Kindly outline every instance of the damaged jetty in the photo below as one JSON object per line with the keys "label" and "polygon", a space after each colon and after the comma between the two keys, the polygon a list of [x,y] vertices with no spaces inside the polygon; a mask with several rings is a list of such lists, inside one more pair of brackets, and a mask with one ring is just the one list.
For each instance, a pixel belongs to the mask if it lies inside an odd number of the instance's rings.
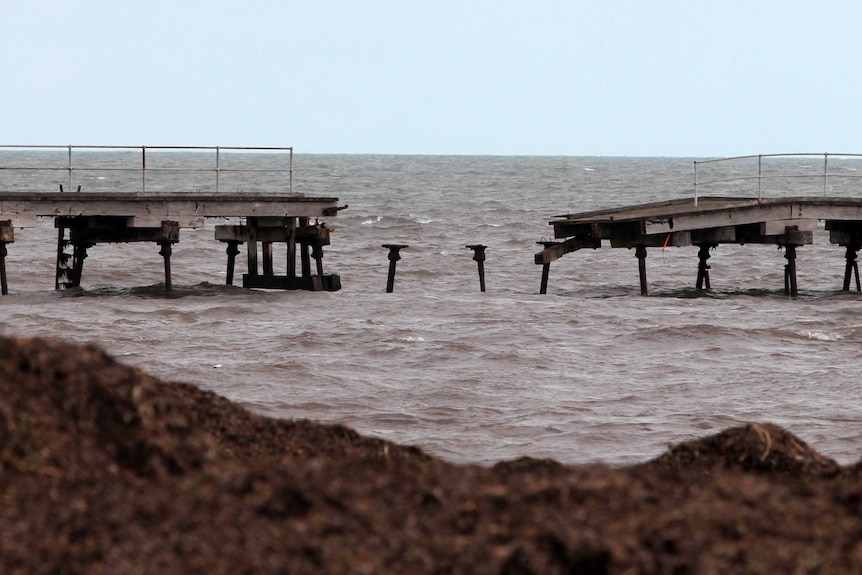
{"label": "damaged jetty", "polygon": [[[340,289],[339,275],[323,273],[323,246],[330,244],[330,230],[319,218],[335,216],[340,208],[335,197],[309,197],[292,191],[293,148],[58,146],[0,146],[0,176],[6,176],[0,183],[0,289],[7,295],[6,246],[15,240],[14,229],[35,227],[39,218],[52,218],[57,232],[55,289],[80,286],[84,262],[89,249],[101,243],[151,242],[159,246],[164,265],[166,291],[171,291],[171,246],[180,241],[180,229],[204,227],[206,219],[234,220],[229,224],[215,226],[215,239],[226,244],[227,262],[226,283],[232,286],[236,257],[241,243],[246,246],[248,269],[241,280],[244,288],[323,290],[332,291]],[[154,186],[152,179],[167,175],[197,191],[165,191],[165,185]],[[49,174],[40,181],[50,182],[58,175],[63,181],[50,184],[59,191],[31,191],[33,178]],[[284,273],[275,273],[273,244],[282,244],[286,252]],[[135,166],[117,165],[116,158],[131,154],[140,161]],[[239,189],[224,193],[222,180],[228,176]],[[248,155],[266,154],[265,162],[248,161]],[[245,163],[225,161],[226,154],[235,158],[246,154]],[[212,165],[201,164],[201,155],[209,155]],[[58,150],[63,152],[63,166],[56,165]],[[114,155],[111,161],[94,161],[96,157]],[[264,182],[263,187],[249,184],[253,182]]]}
{"label": "damaged jetty", "polygon": [[[847,168],[840,172],[835,171],[836,154],[777,154],[772,155],[744,156],[695,162],[695,192],[693,197],[674,200],[562,215],[549,222],[554,230],[554,240],[538,242],[544,248],[535,255],[535,264],[543,266],[540,293],[547,293],[550,263],[568,253],[587,248],[597,249],[609,243],[610,247],[634,249],[638,264],[641,295],[648,295],[646,268],[647,248],[658,248],[696,246],[698,258],[696,286],[697,290],[710,289],[709,266],[710,251],[721,244],[773,244],[784,250],[784,292],[792,297],[798,294],[796,267],[797,248],[810,244],[821,221],[829,233],[830,243],[846,248],[843,290],[849,290],[855,275],[856,291],[862,291],[856,256],[862,244],[862,198],[852,196],[856,167]],[[747,176],[734,171],[731,176],[706,181],[697,179],[699,165],[741,160],[756,161],[756,175]],[[793,196],[794,185],[782,186],[780,197],[764,197],[764,184],[791,179],[794,184],[816,182],[817,195]],[[739,191],[753,181],[757,187],[757,197],[699,196],[699,191],[707,184],[721,184],[722,191]],[[822,157],[822,170],[818,161],[816,173],[781,173],[766,169],[764,160],[782,160],[781,168],[797,166],[811,168],[810,156]],[[862,155],[843,154],[839,157],[847,162],[859,163]],[[836,190],[852,190],[848,195],[831,195]],[[804,163],[788,163],[793,158],[807,159]]]}

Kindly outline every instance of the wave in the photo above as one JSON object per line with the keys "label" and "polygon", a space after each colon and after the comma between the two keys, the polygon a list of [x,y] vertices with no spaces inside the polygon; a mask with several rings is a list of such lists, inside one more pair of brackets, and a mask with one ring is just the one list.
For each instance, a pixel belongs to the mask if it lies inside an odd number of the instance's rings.
{"label": "wave", "polygon": [[794,332],[794,333],[804,338],[814,340],[831,342],[840,340],[846,338],[845,334],[838,332],[828,332],[817,330],[803,330]]}

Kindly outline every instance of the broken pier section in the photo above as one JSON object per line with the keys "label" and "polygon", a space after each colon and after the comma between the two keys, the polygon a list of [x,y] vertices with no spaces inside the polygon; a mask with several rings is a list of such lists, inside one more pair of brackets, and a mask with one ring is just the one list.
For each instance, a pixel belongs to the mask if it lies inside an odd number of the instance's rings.
{"label": "broken pier section", "polygon": [[[335,291],[341,288],[339,276],[323,274],[323,246],[330,244],[330,230],[318,218],[335,216],[339,209],[336,198],[307,197],[296,193],[159,193],[149,192],[127,193],[30,193],[0,192],[0,282],[3,294],[7,294],[6,254],[8,244],[14,243],[14,229],[34,227],[38,218],[53,218],[57,233],[57,257],[55,287],[61,289],[80,286],[84,263],[91,248],[101,243],[155,242],[164,261],[166,291],[172,291],[171,264],[172,246],[180,241],[180,229],[203,227],[207,218],[238,218],[242,224],[216,226],[215,239],[227,244],[227,285],[233,284],[235,260],[240,244],[246,244],[248,271],[243,277],[243,287],[253,288],[318,290]],[[286,253],[284,274],[276,274],[273,259],[273,244],[284,244]]]}
{"label": "broken pier section", "polygon": [[647,296],[646,256],[648,248],[675,246],[694,246],[698,248],[696,289],[710,289],[709,264],[710,250],[721,244],[772,244],[783,248],[786,261],[784,275],[784,292],[792,296],[798,295],[796,267],[797,248],[811,244],[819,222],[825,222],[825,228],[830,234],[830,242],[846,248],[843,289],[848,291],[855,275],[856,291],[861,291],[857,260],[857,254],[862,244],[862,199],[841,197],[730,198],[719,197],[691,198],[556,216],[550,223],[554,230],[554,240],[538,242],[545,248],[535,255],[535,264],[543,266],[540,294],[547,292],[550,263],[566,254],[586,248],[598,249],[607,241],[611,247],[633,249],[638,260],[640,293]]}

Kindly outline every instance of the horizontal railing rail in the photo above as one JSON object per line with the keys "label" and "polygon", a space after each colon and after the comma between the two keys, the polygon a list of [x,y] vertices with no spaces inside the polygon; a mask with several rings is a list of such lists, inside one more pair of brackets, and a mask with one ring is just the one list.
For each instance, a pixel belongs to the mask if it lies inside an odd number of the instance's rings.
{"label": "horizontal railing rail", "polygon": [[[862,178],[862,170],[858,173],[842,173],[830,172],[829,158],[862,160],[862,155],[855,153],[837,153],[803,152],[801,153],[783,153],[746,155],[700,160],[694,160],[694,202],[697,206],[700,191],[703,186],[711,185],[757,181],[758,202],[763,199],[763,183],[768,180],[823,179],[823,195],[828,196],[830,178]],[[793,173],[764,173],[764,159],[790,159],[807,157],[822,158],[822,171],[807,174]],[[715,164],[757,159],[757,166],[756,173],[749,175],[735,175],[728,177],[716,177],[706,180],[701,179],[701,167],[708,164]],[[860,168],[862,168],[862,161],[860,161]]]}
{"label": "horizontal railing rail", "polygon": [[[67,153],[66,165],[53,167],[38,165],[0,165],[0,171],[28,171],[47,172],[58,171],[67,173],[69,190],[73,190],[74,172],[128,172],[141,171],[141,191],[145,192],[147,184],[147,173],[166,172],[190,172],[215,173],[215,192],[219,193],[220,173],[282,173],[287,176],[289,189],[292,194],[293,176],[293,147],[246,147],[224,146],[128,146],[106,145],[0,145],[0,151],[62,151]],[[213,152],[215,157],[213,167],[194,167],[190,166],[168,167],[155,167],[147,165],[147,153],[164,152],[195,152]],[[140,152],[140,164],[136,167],[86,166],[76,166],[75,161],[77,157],[74,152],[121,151]],[[286,166],[282,168],[223,167],[222,152],[231,153],[249,153],[262,152],[283,153],[286,157]]]}

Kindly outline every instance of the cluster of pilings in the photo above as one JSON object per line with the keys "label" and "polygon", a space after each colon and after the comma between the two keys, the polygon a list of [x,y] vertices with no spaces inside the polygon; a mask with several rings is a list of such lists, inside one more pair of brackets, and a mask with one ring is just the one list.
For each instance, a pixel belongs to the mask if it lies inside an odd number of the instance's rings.
{"label": "cluster of pilings", "polygon": [[[796,250],[798,245],[794,243],[782,243],[778,246],[784,249],[784,257],[787,261],[784,267],[784,291],[785,295],[798,296],[798,291],[796,260]],[[711,290],[709,271],[712,267],[707,263],[711,256],[710,251],[716,249],[719,244],[706,242],[695,244],[698,248],[698,257],[697,276],[695,284],[697,291]],[[640,295],[648,296],[648,286],[646,268],[647,247],[639,244],[635,249],[635,256],[638,260]],[[849,278],[845,278],[845,290],[849,289]],[[547,278],[543,278],[543,290],[546,290]]]}
{"label": "cluster of pilings", "polygon": [[[249,217],[244,225],[216,225],[216,239],[227,244],[226,252],[228,257],[226,280],[226,285],[233,285],[235,259],[239,252],[239,244],[247,244],[248,273],[243,275],[243,287],[273,289],[299,289],[315,291],[337,291],[341,286],[339,276],[334,274],[325,275],[323,271],[323,246],[330,244],[330,230],[322,223],[311,223],[308,217]],[[284,243],[286,255],[285,274],[274,273],[273,244]],[[316,275],[312,273],[311,259],[315,262]],[[258,260],[258,243],[262,258],[259,266]],[[297,259],[300,265],[300,271],[297,275]]]}
{"label": "cluster of pilings", "polygon": [[76,216],[72,217],[58,217],[53,220],[58,232],[55,289],[63,289],[80,286],[84,262],[88,255],[88,250],[100,243],[154,242],[160,247],[159,255],[163,256],[166,291],[172,291],[171,266],[172,245],[179,241],[179,224],[174,221],[165,221],[158,227],[131,227],[132,218],[117,216]]}
{"label": "cluster of pilings", "polygon": [[[244,225],[216,226],[216,239],[227,244],[227,259],[226,285],[233,285],[235,258],[240,253],[239,244],[246,243],[248,250],[248,273],[243,275],[243,287],[256,288],[324,291],[335,291],[341,288],[339,275],[323,273],[323,246],[330,244],[330,230],[322,223],[311,224],[308,217],[249,217]],[[62,290],[80,286],[85,261],[91,248],[101,243],[124,243],[149,242],[157,244],[164,263],[165,291],[172,292],[171,262],[172,246],[179,242],[180,225],[175,221],[164,221],[157,227],[134,227],[132,217],[116,216],[58,216],[53,219],[57,234],[55,289]],[[0,221],[0,293],[8,295],[6,267],[7,244],[14,242],[14,227],[10,221]],[[284,274],[274,274],[273,247],[277,243],[284,243],[286,247],[286,270]],[[262,271],[258,264],[258,245],[262,252]],[[312,258],[316,262],[313,270],[311,264]],[[297,259],[301,268],[297,274]]]}
{"label": "cluster of pilings", "polygon": [[[14,242],[14,228],[36,227],[38,218],[52,218],[57,234],[55,289],[80,287],[85,260],[91,248],[101,243],[155,243],[164,262],[165,290],[172,291],[171,260],[174,244],[178,243],[181,228],[202,228],[207,218],[238,219],[243,224],[216,226],[216,240],[227,243],[227,284],[232,285],[236,258],[241,243],[247,246],[249,270],[243,277],[243,286],[253,288],[319,290],[334,291],[340,289],[340,277],[323,273],[323,247],[330,244],[330,230],[318,219],[332,217],[347,206],[339,206],[335,197],[309,197],[302,194],[274,192],[209,193],[205,192],[100,192],[80,193],[49,192],[41,193],[17,192],[0,192],[0,274],[3,294],[7,293],[5,262],[7,244]],[[275,273],[273,246],[280,243],[287,247],[285,273]],[[262,271],[259,266],[258,249],[262,250]]]}
{"label": "cluster of pilings", "polygon": [[648,248],[697,246],[698,250],[697,290],[711,289],[709,270],[710,251],[723,244],[747,245],[752,244],[775,245],[784,251],[784,292],[792,297],[798,295],[797,272],[797,252],[800,247],[812,244],[814,232],[822,227],[829,232],[829,243],[847,248],[843,288],[848,291],[855,275],[857,291],[861,291],[856,254],[862,245],[862,198],[842,197],[802,197],[755,198],[737,197],[699,197],[604,209],[558,216],[552,222],[555,240],[538,242],[545,248],[535,255],[535,263],[544,266],[540,293],[546,293],[550,263],[566,254],[587,248],[596,249],[608,244],[613,248],[634,249],[638,264],[641,295],[647,295],[646,260]]}
{"label": "cluster of pilings", "polygon": [[[796,261],[797,257],[796,248],[805,244],[805,234],[796,230],[788,230],[777,245],[784,250],[784,257],[787,261],[784,267],[784,291],[785,295],[798,296],[798,289]],[[707,263],[711,256],[710,251],[717,248],[718,243],[710,242],[701,242],[692,244],[698,247],[698,256],[697,275],[695,285],[698,291],[711,290],[709,271],[712,267]],[[633,245],[638,263],[640,294],[646,296],[649,292],[648,287],[646,262],[648,246],[643,244]],[[843,290],[849,290],[851,275],[855,270],[857,290],[861,292],[856,254],[859,248],[848,246],[847,251],[847,262]],[[543,265],[540,293],[546,295],[548,282],[550,263],[546,261]],[[560,244],[559,242],[547,241],[536,242],[546,249]]]}

